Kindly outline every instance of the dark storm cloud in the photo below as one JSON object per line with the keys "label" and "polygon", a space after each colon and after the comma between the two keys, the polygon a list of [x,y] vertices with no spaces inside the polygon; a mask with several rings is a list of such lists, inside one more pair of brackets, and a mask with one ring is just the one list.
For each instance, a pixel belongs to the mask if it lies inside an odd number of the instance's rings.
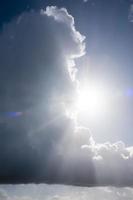
{"label": "dark storm cloud", "polygon": [[[83,41],[84,37],[75,29],[74,20],[72,16],[68,14],[67,10],[63,8],[59,9],[55,7],[47,7],[46,11],[25,13],[4,26],[0,38],[0,65],[1,69],[0,78],[0,133],[0,150],[1,154],[0,171],[1,182],[45,181],[43,180],[53,181],[56,172],[58,168],[59,162],[61,157],[59,152],[61,140],[72,133],[74,128],[74,122],[65,115],[65,102],[69,105],[72,99],[71,98],[75,91],[75,77],[76,69],[74,65],[74,58],[79,57],[84,54],[84,50],[85,46]],[[9,113],[15,113],[15,117],[11,115]],[[16,113],[21,113],[20,117]]]}
{"label": "dark storm cloud", "polygon": [[98,184],[114,184],[121,185],[133,183],[133,172],[132,168],[133,158],[130,148],[126,148],[122,141],[114,144],[107,143],[103,144],[96,144],[88,129],[83,127],[75,127],[74,121],[65,114],[66,105],[70,105],[73,100],[77,82],[76,75],[75,58],[82,56],[85,50],[84,37],[76,30],[73,17],[69,14],[65,8],[59,9],[56,7],[47,7],[45,11],[25,13],[4,26],[0,38],[0,133],[0,179],[1,183],[43,182],[56,183],[62,183],[83,185]]}

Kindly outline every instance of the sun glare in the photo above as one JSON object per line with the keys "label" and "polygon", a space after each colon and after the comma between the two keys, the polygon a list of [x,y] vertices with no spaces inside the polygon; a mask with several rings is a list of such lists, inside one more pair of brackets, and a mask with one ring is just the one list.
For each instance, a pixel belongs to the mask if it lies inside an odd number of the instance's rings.
{"label": "sun glare", "polygon": [[95,86],[85,86],[85,87],[78,89],[78,94],[75,101],[75,106],[78,113],[78,114],[82,113],[87,114],[93,116],[102,115],[103,112],[105,112],[107,105],[107,96],[105,91],[103,87]]}

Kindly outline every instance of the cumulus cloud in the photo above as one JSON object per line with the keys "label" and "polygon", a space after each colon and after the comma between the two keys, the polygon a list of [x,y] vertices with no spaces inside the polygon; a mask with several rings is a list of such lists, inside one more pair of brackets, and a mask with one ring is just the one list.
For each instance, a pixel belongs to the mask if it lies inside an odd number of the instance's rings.
{"label": "cumulus cloud", "polygon": [[[65,30],[65,35],[63,35],[63,39],[62,44],[65,48],[63,49],[65,57],[67,58],[68,68],[68,70],[73,81],[75,78],[76,68],[74,68],[75,64],[74,62],[74,58],[81,57],[85,52],[85,43],[83,42],[85,38],[85,36],[81,35],[79,31],[76,30],[73,16],[69,14],[65,8],[61,8],[59,12],[59,8],[58,10],[56,6],[48,6],[46,9],[46,11],[41,10],[42,15],[43,14],[45,14],[49,17],[53,17],[57,22],[65,24],[67,26],[68,30]],[[70,44],[70,43],[67,42],[71,42],[66,38],[65,37],[66,34],[67,38],[69,34],[71,39],[72,38],[74,42]],[[61,33],[62,35],[62,32]],[[61,37],[60,38],[61,40]]]}
{"label": "cumulus cloud", "polygon": [[[73,132],[74,128],[74,122],[65,115],[65,104],[71,104],[73,93],[74,95],[76,80],[75,82],[76,69],[74,59],[83,55],[85,50],[85,46],[84,41],[85,37],[76,30],[73,17],[69,14],[65,8],[58,9],[57,7],[52,6],[38,12],[26,12],[14,19],[9,23],[4,25],[0,37],[0,63],[1,68],[0,79],[0,93],[1,97],[0,102],[0,110],[2,111],[0,114],[1,121],[0,126],[0,145],[1,157],[0,172],[1,182],[37,181],[49,179],[51,182],[58,170],[60,157],[61,142]],[[13,116],[16,111],[22,114]],[[55,169],[52,168],[54,164]]]}
{"label": "cumulus cloud", "polygon": [[[5,25],[0,35],[0,71],[0,111],[1,109],[0,118],[0,180],[2,183],[39,182],[62,183],[81,185],[113,184],[122,185],[129,185],[133,183],[133,172],[132,168],[133,164],[133,154],[131,148],[126,148],[123,142],[97,144],[91,135],[88,128],[75,126],[74,121],[65,114],[66,105],[71,105],[77,85],[75,59],[85,54],[85,49],[84,36],[76,30],[74,19],[64,7],[60,9],[54,6],[48,6],[46,9],[39,12],[34,12],[24,13]],[[14,116],[14,112],[22,114]]]}
{"label": "cumulus cloud", "polygon": [[113,144],[109,143],[109,142],[102,144],[86,145],[87,146],[83,145],[87,152],[88,150],[88,155],[91,155],[91,159],[93,160],[93,164],[94,164],[97,181],[98,182],[99,182],[102,184],[106,184],[107,181],[109,185],[110,184],[123,185],[129,184],[129,185],[133,183],[132,177],[131,177],[133,173],[132,166],[133,162],[133,158],[129,149],[125,147],[125,144],[121,141],[120,141]]}
{"label": "cumulus cloud", "polygon": [[[113,143],[108,142],[99,144],[95,142],[88,129],[83,127],[77,127],[76,131],[76,136],[71,138],[71,142],[69,141],[66,148],[63,146],[65,153],[62,151],[66,156],[63,161],[65,167],[63,167],[63,174],[67,173],[67,178],[72,179],[74,184],[85,185],[111,185],[124,186],[133,184],[133,170],[132,168],[133,164],[133,160],[132,147],[126,147],[124,143],[120,141]],[[70,163],[68,168],[67,163]]]}

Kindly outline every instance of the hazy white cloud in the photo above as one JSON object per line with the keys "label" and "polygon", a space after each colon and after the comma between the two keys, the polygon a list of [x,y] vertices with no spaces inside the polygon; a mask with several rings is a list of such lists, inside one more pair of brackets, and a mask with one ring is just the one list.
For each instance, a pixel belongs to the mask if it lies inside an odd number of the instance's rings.
{"label": "hazy white cloud", "polygon": [[[9,196],[9,200],[33,200],[33,198],[24,196],[22,197],[13,196],[15,197],[11,198]],[[34,198],[34,200],[39,200],[35,198]]]}
{"label": "hazy white cloud", "polygon": [[[56,185],[47,185],[43,184],[45,185],[35,185],[37,186],[31,185],[24,185],[21,189],[21,185],[14,185],[16,186],[11,185],[9,186],[7,185],[0,193],[1,200],[45,200],[74,200],[72,199],[81,200],[87,200],[89,196],[89,199],[93,200],[97,199],[102,200],[106,199],[107,200],[132,200],[133,192],[133,188],[125,187],[121,188],[117,187],[89,187],[91,188],[83,187],[66,186]],[[34,192],[34,190],[36,186],[36,190]],[[10,188],[9,190],[7,189]]]}
{"label": "hazy white cloud", "polygon": [[9,196],[7,194],[5,190],[1,189],[0,192],[0,200],[9,200]]}

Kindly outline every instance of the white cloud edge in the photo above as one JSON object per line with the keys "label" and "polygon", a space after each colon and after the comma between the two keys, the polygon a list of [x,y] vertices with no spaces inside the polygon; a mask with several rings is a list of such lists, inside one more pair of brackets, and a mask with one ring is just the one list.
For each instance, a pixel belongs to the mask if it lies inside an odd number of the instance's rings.
{"label": "white cloud edge", "polygon": [[76,44],[77,42],[78,48],[79,48],[78,53],[69,55],[67,58],[68,70],[72,81],[75,81],[76,77],[77,68],[76,70],[75,65],[75,58],[81,57],[82,56],[86,54],[85,47],[86,49],[85,43],[84,41],[86,37],[80,33],[80,32],[76,30],[75,25],[74,17],[68,13],[67,9],[63,7],[64,8],[59,8],[56,6],[48,6],[47,5],[46,10],[41,9],[40,13],[43,15],[43,14],[49,17],[53,17],[55,21],[59,22],[60,23],[65,23],[68,27],[75,42]]}

